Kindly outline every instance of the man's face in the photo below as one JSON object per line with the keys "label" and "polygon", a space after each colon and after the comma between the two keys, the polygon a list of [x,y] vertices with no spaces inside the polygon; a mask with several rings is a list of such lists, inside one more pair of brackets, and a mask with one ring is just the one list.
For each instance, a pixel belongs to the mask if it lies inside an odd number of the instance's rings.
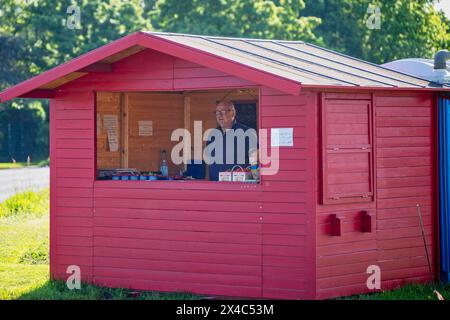
{"label": "man's face", "polygon": [[231,128],[236,115],[236,112],[232,107],[221,104],[216,105],[216,118],[217,122],[219,125],[223,130]]}

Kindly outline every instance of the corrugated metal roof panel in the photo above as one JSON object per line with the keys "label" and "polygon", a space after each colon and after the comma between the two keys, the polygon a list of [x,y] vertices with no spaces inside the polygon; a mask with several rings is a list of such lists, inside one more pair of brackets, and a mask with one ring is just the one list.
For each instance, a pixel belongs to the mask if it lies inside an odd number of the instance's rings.
{"label": "corrugated metal roof panel", "polygon": [[342,83],[345,85],[364,86],[377,86],[390,85],[388,82],[376,81],[369,78],[360,76],[349,72],[342,71],[335,66],[334,67],[328,66],[302,58],[298,55],[287,54],[286,52],[272,50],[274,49],[269,48],[270,42],[261,42],[262,45],[258,45],[251,41],[214,39],[210,41],[215,41],[224,45],[236,47],[236,49],[251,53],[262,59],[270,59],[296,70],[311,72],[319,76],[329,78]]}
{"label": "corrugated metal roof panel", "polygon": [[228,48],[207,40],[200,36],[189,36],[174,34],[156,34],[157,36],[176,43],[190,47],[219,56],[238,63],[278,75],[285,78],[303,83],[320,83],[328,85],[341,85],[341,81],[334,81],[313,73],[305,71],[303,72],[295,70],[280,63],[260,58],[250,53],[243,52],[235,48]]}
{"label": "corrugated metal roof panel", "polygon": [[326,86],[349,86],[399,88],[420,88],[435,87],[437,85],[426,80],[393,71],[383,67],[333,51],[300,41],[289,41],[254,39],[220,37],[151,32],[149,34],[222,57],[229,60],[281,76],[299,82],[303,85]]}
{"label": "corrugated metal roof panel", "polygon": [[254,45],[260,45],[265,48],[279,52],[284,55],[291,56],[307,61],[313,64],[321,65],[328,70],[332,70],[338,72],[342,72],[346,74],[352,74],[352,75],[360,78],[382,83],[387,85],[403,87],[406,86],[416,85],[416,78],[413,82],[399,79],[395,77],[387,75],[381,75],[374,70],[370,70],[354,63],[343,63],[339,62],[333,57],[315,54],[310,52],[289,47],[279,42],[255,41],[250,41]]}
{"label": "corrugated metal roof panel", "polygon": [[[365,61],[352,57],[330,50],[316,46],[311,44],[301,43],[286,43],[288,46],[314,54],[321,56],[326,57],[344,65],[350,65],[355,67],[359,69],[364,69],[371,72],[378,74],[384,77],[389,77],[396,78],[402,81],[409,82],[418,86],[428,86],[429,82],[423,79],[418,78],[405,74],[399,73],[369,62]],[[279,42],[283,45],[283,40]]]}

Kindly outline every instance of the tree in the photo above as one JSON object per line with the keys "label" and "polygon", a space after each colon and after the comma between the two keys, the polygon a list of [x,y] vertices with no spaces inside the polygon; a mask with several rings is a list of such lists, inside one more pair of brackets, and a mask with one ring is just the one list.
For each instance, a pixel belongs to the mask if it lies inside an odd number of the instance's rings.
{"label": "tree", "polygon": [[[27,46],[39,53],[40,59],[35,62],[36,66],[31,68],[30,72],[35,74],[66,61],[79,55],[123,36],[134,31],[151,28],[150,23],[144,17],[144,11],[141,0],[131,0],[127,1],[115,0],[80,0],[76,1],[66,0],[59,1],[45,0],[2,0],[0,32],[22,38]],[[74,13],[69,9],[72,5],[78,6],[80,15],[80,28],[70,28],[67,22]]]}
{"label": "tree", "polygon": [[243,0],[239,1],[227,0],[194,0],[190,1],[168,0],[160,0],[155,2],[155,8],[151,15],[153,24],[155,28],[163,31],[172,32],[241,37],[254,37],[270,39],[303,40],[320,43],[320,39],[315,36],[314,29],[320,23],[320,19],[313,17],[306,17],[301,15],[304,5],[303,0],[279,0],[275,1],[259,0]]}
{"label": "tree", "polygon": [[11,102],[4,110],[0,112],[0,148],[0,162],[9,162],[13,159],[24,162],[29,155],[32,160],[41,160],[48,157],[48,121],[42,102],[36,101],[24,103],[21,100]]}
{"label": "tree", "polygon": [[[416,57],[431,58],[437,50],[450,44],[449,39],[449,27],[448,20],[433,8],[434,0],[417,0],[413,1],[407,0],[384,1],[376,0],[305,0],[305,14],[321,18],[322,22],[315,30],[318,36],[322,37],[328,47],[359,58],[377,63],[382,63],[398,59]],[[368,13],[369,5],[379,8],[381,21],[380,29],[367,27],[367,20],[373,13]]]}
{"label": "tree", "polygon": [[4,89],[13,83],[17,83],[25,79],[30,74],[28,66],[31,62],[32,56],[30,55],[23,39],[10,35],[4,35],[0,33],[0,53],[1,60],[0,67],[0,90]]}
{"label": "tree", "polygon": [[[0,90],[53,67],[79,55],[136,30],[147,29],[151,28],[149,20],[144,17],[144,9],[140,0],[123,1],[119,0],[80,0],[76,1],[64,0],[60,1],[44,0],[0,0],[0,40],[2,44],[0,48]],[[0,158],[8,162],[12,156],[24,162],[28,153],[33,155],[32,160],[38,160],[48,157],[48,113],[42,117],[42,112],[48,110],[48,103],[41,101],[22,99],[0,105]],[[77,5],[80,10],[80,28],[69,28],[67,22],[72,13],[68,8],[73,4]]]}

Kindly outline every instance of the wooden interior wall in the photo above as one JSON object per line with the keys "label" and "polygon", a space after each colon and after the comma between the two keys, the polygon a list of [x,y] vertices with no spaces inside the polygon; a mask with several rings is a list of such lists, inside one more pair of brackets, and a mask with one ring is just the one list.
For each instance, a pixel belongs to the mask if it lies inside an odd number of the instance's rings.
{"label": "wooden interior wall", "polygon": [[[179,93],[130,93],[126,94],[128,101],[128,124],[129,128],[127,136],[128,138],[128,163],[129,167],[144,171],[159,171],[161,159],[162,150],[166,150],[169,169],[169,173],[175,173],[177,168],[171,160],[170,153],[172,148],[177,142],[171,141],[172,130],[184,127],[184,113],[183,96]],[[153,128],[153,132],[151,136],[139,136],[139,121],[152,121]]]}
{"label": "wooden interior wall", "polygon": [[122,130],[120,120],[120,93],[98,92],[97,95],[96,111],[97,111],[96,117],[97,125],[97,169],[112,169],[121,167],[121,159],[120,150],[122,146],[119,138],[119,150],[114,152],[109,150],[107,136],[107,132],[104,128],[104,115],[112,115],[117,116],[118,122],[117,135],[118,139],[122,134]]}

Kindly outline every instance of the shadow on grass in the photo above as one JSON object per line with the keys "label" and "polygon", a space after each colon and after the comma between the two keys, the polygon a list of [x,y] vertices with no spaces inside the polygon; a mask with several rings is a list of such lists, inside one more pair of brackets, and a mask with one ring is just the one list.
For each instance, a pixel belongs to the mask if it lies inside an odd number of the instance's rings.
{"label": "shadow on grass", "polygon": [[147,291],[140,291],[118,288],[111,288],[101,287],[89,284],[82,283],[81,288],[72,290],[68,289],[65,282],[61,281],[47,281],[43,285],[23,294],[16,299],[21,300],[196,300],[201,299],[201,297],[188,293],[166,293]]}

